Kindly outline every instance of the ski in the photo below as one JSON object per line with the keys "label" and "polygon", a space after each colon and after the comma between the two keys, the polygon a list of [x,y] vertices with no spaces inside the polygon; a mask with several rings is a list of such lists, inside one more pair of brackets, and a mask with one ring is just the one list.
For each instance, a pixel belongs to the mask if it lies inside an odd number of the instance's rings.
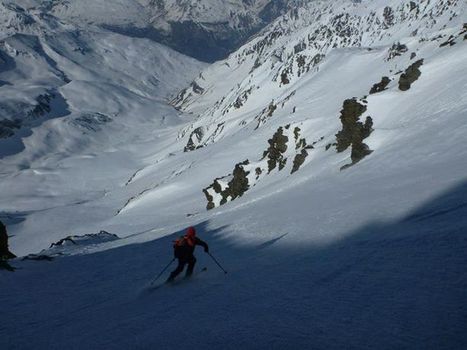
{"label": "ski", "polygon": [[165,286],[170,287],[174,287],[184,283],[188,282],[200,274],[207,271],[207,267],[203,267],[202,269],[196,271],[189,277],[184,277],[179,279],[172,282],[164,282],[157,285],[153,285],[149,286],[149,289],[152,290],[160,289],[160,288]]}

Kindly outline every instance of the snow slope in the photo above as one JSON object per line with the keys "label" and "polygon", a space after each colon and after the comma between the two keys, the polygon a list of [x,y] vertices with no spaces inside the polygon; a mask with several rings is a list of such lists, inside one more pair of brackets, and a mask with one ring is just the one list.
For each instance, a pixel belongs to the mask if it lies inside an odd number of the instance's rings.
{"label": "snow slope", "polygon": [[[466,347],[467,227],[466,137],[467,85],[466,11],[464,1],[317,2],[287,13],[229,58],[204,69],[197,79],[172,102],[181,112],[163,104],[162,94],[175,90],[144,90],[133,70],[141,55],[130,62],[124,59],[108,66],[88,64],[89,78],[60,87],[73,113],[91,110],[112,117],[110,110],[124,110],[118,126],[98,114],[80,120],[99,121],[92,137],[71,147],[66,117],[52,119],[33,129],[21,152],[1,159],[0,216],[9,228],[11,250],[21,256],[31,253],[55,254],[54,261],[14,260],[15,273],[1,271],[0,294],[6,321],[0,327],[0,345],[9,349],[44,348],[155,349],[221,348],[392,349],[462,349]],[[229,272],[225,275],[203,251],[197,251],[198,267],[209,267],[191,281],[152,290],[147,285],[171,260],[171,243],[188,225],[196,225],[200,237],[209,243],[211,252]],[[103,241],[81,239],[59,248],[49,246],[63,237],[103,231],[119,235]],[[99,77],[116,65],[119,77],[129,89],[118,89]],[[187,62],[185,70],[173,69],[188,80],[200,66]],[[153,65],[141,63],[141,75]],[[148,115],[157,100],[156,117]],[[143,46],[148,50],[155,48],[149,40]]]}
{"label": "snow slope", "polygon": [[[225,276],[201,251],[197,254],[200,266],[208,266],[208,272],[195,277],[194,281],[152,291],[146,285],[171,259],[168,248],[179,233],[153,241],[155,231],[95,248],[94,253],[73,256],[50,262],[15,262],[24,269],[1,277],[9,292],[1,294],[8,320],[2,327],[2,341],[8,348],[21,349],[30,347],[59,349],[65,346],[72,349],[85,347],[109,349],[194,348],[325,348],[410,348],[461,349],[465,344],[465,264],[466,188],[464,183],[394,219],[367,221],[381,215],[381,196],[385,196],[385,203],[394,203],[401,198],[401,187],[407,194],[414,185],[402,186],[394,193],[395,182],[382,189],[378,177],[369,184],[361,182],[356,174],[346,181],[332,185],[333,197],[329,187],[305,191],[301,187],[285,195],[276,194],[263,201],[261,206],[243,206],[198,224],[199,235],[209,241],[213,253],[229,271]],[[345,206],[341,204],[344,195],[351,197]],[[405,208],[399,208],[387,208],[391,213]],[[349,183],[354,191],[349,192]]]}
{"label": "snow slope", "polygon": [[[173,127],[185,122],[182,116],[167,104],[167,99],[194,77],[204,65],[193,59],[146,39],[136,39],[93,27],[83,30],[69,24],[63,24],[56,19],[43,19],[41,13],[29,15],[35,19],[25,29],[18,25],[15,34],[7,33],[11,28],[7,26],[4,33],[5,37],[0,44],[0,54],[7,68],[0,73],[0,80],[4,83],[0,87],[0,164],[2,200],[1,208],[2,216],[13,217],[54,208],[73,207],[106,196],[108,187],[123,181],[143,163],[133,161],[136,156],[142,159],[153,151],[143,152],[148,145],[156,144],[159,136],[176,132]],[[30,233],[20,238],[28,247],[19,254],[44,248],[43,234],[36,235],[34,227],[42,227],[42,218],[39,222],[25,223]],[[50,233],[49,243],[60,238],[69,225],[65,223]],[[82,222],[80,215],[73,214],[77,223]],[[19,10],[4,6],[14,14]],[[82,174],[94,174],[91,178]],[[137,142],[139,147],[131,148]]]}

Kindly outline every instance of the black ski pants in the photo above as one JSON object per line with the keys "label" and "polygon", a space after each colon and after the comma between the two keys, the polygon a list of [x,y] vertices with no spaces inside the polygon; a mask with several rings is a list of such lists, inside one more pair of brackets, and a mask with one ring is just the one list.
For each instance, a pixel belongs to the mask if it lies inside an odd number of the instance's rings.
{"label": "black ski pants", "polygon": [[176,269],[172,272],[169,278],[172,280],[184,270],[186,264],[188,264],[188,267],[185,275],[188,277],[192,275],[196,263],[196,259],[192,254],[191,256],[180,258],[178,258],[178,265]]}

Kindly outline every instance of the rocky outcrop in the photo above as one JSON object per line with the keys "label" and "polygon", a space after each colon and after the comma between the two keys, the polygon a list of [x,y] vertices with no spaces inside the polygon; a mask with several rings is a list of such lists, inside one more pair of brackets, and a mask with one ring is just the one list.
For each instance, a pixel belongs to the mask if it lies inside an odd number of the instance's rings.
{"label": "rocky outcrop", "polygon": [[270,146],[263,154],[263,159],[266,158],[268,159],[267,164],[268,162],[268,174],[278,166],[279,170],[283,169],[288,159],[284,157],[285,152],[287,151],[287,147],[288,137],[283,134],[283,129],[284,128],[280,127],[273,136],[268,142]]}
{"label": "rocky outcrop", "polygon": [[388,61],[398,56],[400,56],[408,51],[408,47],[405,45],[398,42],[396,43],[395,43],[389,48],[388,52],[388,56],[386,60]]}
{"label": "rocky outcrop", "polygon": [[301,136],[301,129],[298,127],[292,128],[289,124],[283,127],[279,127],[270,140],[268,140],[269,146],[263,153],[262,158],[255,162],[246,161],[236,164],[232,174],[215,179],[212,184],[202,190],[208,202],[207,207],[208,210],[212,209],[240,197],[264,177],[276,171],[279,172],[285,169],[289,159],[293,158],[293,164],[290,173],[292,174],[299,170],[304,163],[308,155],[309,150],[313,149],[315,144],[325,139],[322,137],[311,145],[308,145],[306,139]]}
{"label": "rocky outcrop", "polygon": [[295,145],[295,149],[297,153],[294,158],[291,173],[292,174],[299,170],[302,165],[303,165],[305,161],[308,156],[308,152],[307,149],[314,149],[313,145],[307,145],[307,142],[305,138],[301,138],[300,136],[301,130],[299,127],[295,127],[294,130]]}
{"label": "rocky outcrop", "polygon": [[467,40],[467,23],[464,23],[462,29],[456,34],[450,35],[448,39],[439,45],[440,47],[453,46],[458,42],[456,41],[460,41],[460,38],[463,37],[462,41],[463,40]]}
{"label": "rocky outcrop", "polygon": [[58,96],[52,92],[48,92],[35,97],[36,104],[32,105],[33,106],[22,103],[17,104],[18,110],[16,110],[8,106],[0,105],[0,111],[4,114],[11,114],[13,119],[4,119],[0,120],[0,138],[8,138],[13,136],[17,130],[32,123],[36,120],[48,114],[52,111],[52,101],[55,99],[59,100],[63,99],[61,95]]}
{"label": "rocky outcrop", "polygon": [[78,117],[74,119],[71,123],[76,126],[80,128],[85,132],[89,131],[96,132],[101,130],[103,125],[108,123],[112,121],[112,118],[104,114],[96,112],[97,113],[83,113]]}
{"label": "rocky outcrop", "polygon": [[102,230],[97,233],[86,234],[82,235],[71,235],[51,244],[49,248],[43,250],[38,254],[30,254],[22,259],[24,260],[29,260],[50,261],[57,257],[71,255],[82,252],[84,246],[93,246],[120,239],[117,235]]}
{"label": "rocky outcrop", "polygon": [[234,199],[242,196],[249,188],[248,180],[247,176],[250,172],[245,170],[243,167],[249,163],[248,159],[242,163],[236,164],[233,173],[233,178],[229,182],[227,187],[225,191],[225,196]]}
{"label": "rocky outcrop", "polygon": [[375,84],[374,84],[369,93],[372,94],[380,92],[385,90],[388,84],[390,83],[391,79],[385,76],[383,76],[380,82]]}
{"label": "rocky outcrop", "polygon": [[286,85],[290,83],[290,81],[288,77],[288,73],[287,72],[283,72],[281,75],[281,83],[282,85]]}
{"label": "rocky outcrop", "polygon": [[383,17],[384,19],[383,24],[383,28],[386,29],[387,29],[394,25],[394,18],[395,20],[394,10],[390,7],[388,6],[384,8],[383,13]]}
{"label": "rocky outcrop", "polygon": [[258,122],[257,126],[254,128],[257,129],[265,123],[266,123],[267,119],[273,116],[273,115],[277,108],[277,105],[273,102],[275,101],[271,101],[271,103],[264,109],[262,111],[259,115],[255,117],[255,121],[256,119]]}
{"label": "rocky outcrop", "polygon": [[421,72],[419,69],[423,64],[424,60],[420,59],[408,67],[403,74],[401,74],[399,81],[399,88],[401,91],[405,91],[409,90],[412,84],[421,76]]}
{"label": "rocky outcrop", "polygon": [[341,112],[340,118],[342,125],[342,130],[336,134],[336,146],[337,152],[343,152],[351,146],[351,157],[352,163],[344,166],[341,170],[346,168],[358,162],[373,151],[362,141],[370,135],[372,131],[373,122],[371,117],[367,116],[364,123],[360,122],[360,117],[364,114],[367,109],[366,104],[353,98],[345,100]]}
{"label": "rocky outcrop", "polygon": [[3,119],[4,120],[0,120],[0,139],[2,138],[6,138],[10,137],[14,135],[16,129],[20,129],[22,124],[20,120],[18,119],[13,120]]}
{"label": "rocky outcrop", "polygon": [[187,144],[184,149],[184,152],[186,152],[194,150],[203,147],[200,143],[202,140],[204,136],[204,128],[202,127],[198,127],[191,133]]}
{"label": "rocky outcrop", "polygon": [[[207,207],[208,210],[215,208],[218,205],[222,205],[237,198],[242,196],[249,188],[249,182],[247,177],[251,172],[244,169],[245,166],[249,164],[248,159],[243,162],[236,164],[232,175],[221,178],[215,179],[212,184],[203,190],[208,202]],[[215,196],[220,196],[217,204],[215,201]]]}
{"label": "rocky outcrop", "polygon": [[300,153],[296,155],[293,161],[293,167],[291,171],[292,174],[299,170],[300,168],[304,163],[308,155],[308,151],[307,153],[306,149],[302,149]]}
{"label": "rocky outcrop", "polygon": [[49,249],[56,247],[61,247],[72,244],[73,245],[83,245],[94,244],[102,242],[112,241],[120,238],[116,235],[103,230],[98,233],[89,234],[81,235],[74,235],[68,236],[50,245]]}
{"label": "rocky outcrop", "polygon": [[50,107],[51,100],[56,96],[52,93],[46,93],[48,94],[43,94],[38,96],[36,100],[37,102],[36,106],[30,111],[28,112],[28,116],[32,117],[33,118],[38,118],[51,111],[51,105]]}
{"label": "rocky outcrop", "polygon": [[233,107],[237,109],[241,108],[246,102],[248,100],[248,96],[252,93],[253,87],[250,87],[250,88],[246,90],[241,94],[237,97],[236,101],[233,103]]}

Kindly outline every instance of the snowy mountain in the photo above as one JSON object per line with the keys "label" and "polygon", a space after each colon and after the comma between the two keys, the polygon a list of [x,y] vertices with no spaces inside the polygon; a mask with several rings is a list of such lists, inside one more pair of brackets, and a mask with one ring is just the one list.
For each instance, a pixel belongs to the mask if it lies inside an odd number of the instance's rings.
{"label": "snowy mountain", "polygon": [[110,8],[107,0],[85,0],[79,1],[57,0],[53,1],[37,0],[4,0],[11,7],[16,7],[22,15],[28,16],[28,10],[39,12],[48,17],[53,17],[81,28],[96,27],[133,37],[150,39],[164,44],[180,52],[204,61],[211,62],[225,57],[252,35],[276,18],[297,0],[232,0],[228,1],[216,0],[204,0],[200,1],[182,0],[123,0],[113,1]]}
{"label": "snowy mountain", "polygon": [[146,7],[151,8],[151,23],[156,31],[155,35],[158,40],[179,51],[202,60],[211,62],[215,60],[223,58],[235,48],[241,45],[246,39],[280,15],[293,1],[281,0],[256,0],[242,1],[204,0],[195,2],[190,0],[146,0]]}
{"label": "snowy mountain", "polygon": [[[466,347],[467,227],[466,147],[467,125],[467,4],[462,0],[318,1],[277,2],[257,1],[115,1],[112,8],[100,1],[20,1],[3,2],[0,8],[0,124],[0,218],[9,229],[11,250],[22,257],[9,262],[17,272],[0,271],[0,293],[6,321],[0,329],[0,348],[190,349],[194,348],[335,349],[462,349]],[[152,32],[176,38],[174,32],[200,25],[199,40],[211,40],[208,33],[226,34],[222,28],[259,28],[272,21],[231,55],[208,66],[155,42]],[[198,260],[194,279],[154,289],[149,284],[172,260],[172,242],[193,224],[227,274],[198,247],[195,254]],[[156,283],[158,287],[175,265],[171,264]],[[242,13],[250,15],[243,24]]]}
{"label": "snowy mountain", "polygon": [[[91,27],[86,30],[50,15],[42,8],[25,9],[11,4],[1,4],[3,23],[1,32],[0,53],[1,90],[0,113],[0,138],[5,145],[0,151],[1,156],[16,153],[24,147],[24,137],[31,133],[31,128],[53,119],[57,127],[68,129],[60,131],[62,138],[66,132],[68,146],[83,142],[83,133],[95,131],[105,124],[116,121],[110,125],[122,127],[127,115],[144,108],[149,118],[156,104],[165,104],[164,100],[198,72],[202,64],[146,39],[136,39]],[[51,127],[47,132],[53,132]]]}
{"label": "snowy mountain", "polygon": [[[211,209],[239,196],[278,167],[279,171],[287,165],[287,173],[295,173],[303,164],[312,163],[314,158],[330,158],[333,149],[343,154],[337,162],[342,169],[354,164],[378,149],[397,143],[398,129],[418,123],[417,114],[425,110],[431,102],[435,111],[440,106],[449,106],[452,113],[447,113],[445,121],[453,118],[455,129],[464,108],[463,78],[465,71],[464,59],[467,28],[465,21],[465,3],[460,1],[444,2],[372,2],[355,3],[314,3],[295,9],[276,21],[265,31],[228,58],[209,67],[172,102],[177,108],[196,115],[196,121],[182,131],[180,138],[189,137],[184,151],[192,151],[213,143],[232,139],[263,138],[263,152],[250,152],[262,147],[249,148],[244,152],[246,160],[232,165],[233,175],[224,176],[216,172],[214,182],[204,190]],[[459,89],[438,91],[436,101],[430,97],[437,86],[443,86],[446,78]],[[429,80],[428,85],[418,86],[418,94],[407,91],[419,80]],[[415,127],[410,138],[421,139],[426,133],[419,135]],[[437,67],[443,67],[443,74],[436,76]],[[452,104],[452,99],[462,101],[457,107]]]}

